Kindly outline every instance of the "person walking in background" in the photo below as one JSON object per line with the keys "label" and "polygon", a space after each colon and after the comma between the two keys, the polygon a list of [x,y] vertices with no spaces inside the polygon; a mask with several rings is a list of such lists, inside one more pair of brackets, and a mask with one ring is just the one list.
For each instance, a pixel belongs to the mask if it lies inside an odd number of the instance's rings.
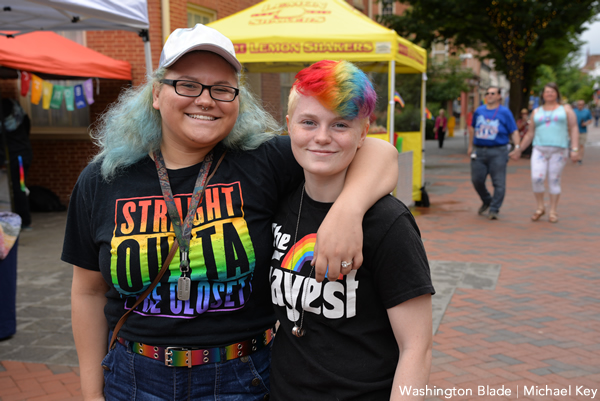
{"label": "person walking in background", "polygon": [[[516,159],[520,158],[521,149],[533,142],[533,149],[531,159],[531,171],[532,185],[537,207],[530,219],[537,222],[545,213],[544,196],[546,178],[548,178],[550,201],[549,222],[554,223],[558,222],[557,206],[561,192],[561,175],[569,156],[574,163],[579,160],[578,154],[579,132],[576,115],[570,105],[561,105],[561,98],[558,86],[554,83],[547,83],[544,88],[542,96],[542,105],[533,111],[529,131],[523,139],[521,148],[515,148],[509,157]],[[569,150],[569,141],[572,146]]]}
{"label": "person walking in background", "polygon": [[594,124],[595,127],[598,127],[598,125],[600,118],[600,105],[596,105],[593,110]]}
{"label": "person walking in background", "polygon": [[450,137],[454,137],[454,132],[456,125],[456,117],[453,115],[452,115],[448,118],[447,122],[448,136]]}
{"label": "person walking in background", "polygon": [[[528,130],[529,124],[529,113],[528,109],[524,108],[521,111],[519,118],[516,122],[519,131],[519,135],[522,141],[523,137],[524,137]],[[529,158],[531,153],[532,147],[530,146],[522,151],[522,156]]]}
{"label": "person walking in background", "polygon": [[272,399],[289,401],[348,400],[392,401],[409,399],[422,400],[424,396],[402,396],[401,388],[421,389],[427,385],[431,363],[432,335],[431,296],[434,292],[427,259],[416,222],[407,207],[391,195],[384,196],[368,211],[363,220],[365,238],[363,268],[352,271],[352,261],[342,261],[343,272],[348,274],[337,282],[316,283],[311,262],[316,233],[327,212],[340,193],[348,166],[363,143],[369,128],[368,117],[375,106],[377,95],[367,76],[350,62],[323,60],[297,73],[290,95],[286,119],[294,157],[304,170],[305,181],[280,206],[273,223],[274,229],[281,236],[292,240],[276,246],[271,263],[270,280],[272,301],[280,324],[274,341],[272,359]]}
{"label": "person walking in background", "polygon": [[[590,110],[586,107],[584,100],[578,100],[576,104],[576,108],[573,110],[577,118],[578,127],[579,131],[579,153],[578,151],[579,158],[578,163],[582,164],[585,149],[585,145],[587,140],[587,128],[592,122],[592,116]],[[572,147],[575,147],[572,143]]]}
{"label": "person walking in background", "polygon": [[[505,107],[499,104],[501,97],[499,88],[492,86],[486,92],[486,104],[477,108],[473,116],[472,123],[468,128],[469,136],[468,154],[471,158],[471,177],[473,185],[481,200],[482,204],[478,211],[478,215],[483,215],[489,208],[488,219],[496,220],[505,195],[506,185],[506,169],[509,151],[509,137],[511,137],[516,148],[520,148],[520,138],[516,123],[511,112]],[[485,186],[488,174],[491,178],[494,190],[493,197]]]}
{"label": "person walking in background", "polygon": [[[95,135],[101,151],[81,174],[71,196],[62,259],[73,266],[72,299],[72,328],[80,366],[81,391],[85,400],[206,400],[262,400],[269,397],[269,368],[275,319],[267,280],[273,247],[272,219],[281,200],[302,182],[303,174],[292,154],[289,137],[279,136],[279,126],[245,87],[232,42],[216,30],[199,24],[194,27],[172,31],[162,50],[158,68],[144,85],[125,91],[102,117]],[[362,264],[362,223],[365,212],[382,196],[390,192],[396,183],[397,150],[387,142],[373,139],[361,148],[348,172],[342,192],[320,229],[315,269],[321,282],[327,269],[331,281],[339,277],[342,260]],[[321,232],[326,224],[333,232]]]}
{"label": "person walking in background", "polygon": [[[32,162],[33,154],[29,137],[31,125],[30,119],[16,100],[6,98],[2,100],[2,113],[4,121],[5,137],[9,155],[10,173],[14,210],[21,218],[23,230],[31,227],[31,217],[29,199],[29,191],[26,186],[26,182],[29,168]],[[4,144],[0,143],[0,165],[3,165],[6,161],[5,149]]]}
{"label": "person walking in background", "polygon": [[439,115],[436,117],[435,122],[434,130],[435,134],[435,138],[438,139],[439,146],[440,150],[443,146],[443,144],[447,127],[447,119],[445,115],[445,109],[439,109]]}

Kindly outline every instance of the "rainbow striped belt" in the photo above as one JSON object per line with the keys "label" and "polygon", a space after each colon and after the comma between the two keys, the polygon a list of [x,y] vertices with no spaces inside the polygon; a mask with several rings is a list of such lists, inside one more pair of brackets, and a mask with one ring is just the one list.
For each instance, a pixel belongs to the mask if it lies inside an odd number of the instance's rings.
{"label": "rainbow striped belt", "polygon": [[[131,345],[133,351],[138,354],[149,358],[163,362],[166,366],[175,367],[191,367],[205,364],[222,362],[250,355],[268,345],[274,337],[274,333],[273,329],[269,329],[264,332],[250,339],[222,347],[204,348],[170,347],[163,347],[153,346],[136,342],[131,342],[120,337],[118,338],[118,342],[125,346]],[[220,357],[223,349],[225,353],[224,358]]]}

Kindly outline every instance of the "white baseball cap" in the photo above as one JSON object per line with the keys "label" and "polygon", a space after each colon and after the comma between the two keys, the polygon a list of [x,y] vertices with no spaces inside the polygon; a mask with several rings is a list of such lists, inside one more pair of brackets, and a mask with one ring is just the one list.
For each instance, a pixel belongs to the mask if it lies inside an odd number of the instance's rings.
{"label": "white baseball cap", "polygon": [[198,50],[209,51],[218,54],[231,64],[238,73],[242,68],[241,63],[236,59],[233,43],[226,37],[216,30],[201,24],[196,24],[195,28],[183,28],[177,29],[170,34],[163,48],[159,63],[159,68],[171,66],[180,58],[189,52]]}

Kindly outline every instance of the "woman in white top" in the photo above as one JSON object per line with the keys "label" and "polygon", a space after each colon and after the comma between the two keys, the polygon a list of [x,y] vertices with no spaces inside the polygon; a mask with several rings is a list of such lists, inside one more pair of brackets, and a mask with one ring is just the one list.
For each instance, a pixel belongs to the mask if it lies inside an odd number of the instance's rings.
{"label": "woman in white top", "polygon": [[547,83],[544,88],[542,96],[542,106],[533,111],[528,131],[521,142],[520,149],[516,149],[509,155],[514,159],[518,159],[521,155],[522,150],[527,148],[533,140],[533,149],[531,159],[531,167],[532,185],[537,204],[536,210],[531,217],[532,221],[537,221],[545,214],[544,197],[545,188],[544,183],[547,176],[550,196],[549,222],[554,223],[558,222],[557,206],[561,191],[561,174],[569,156],[574,163],[578,160],[578,139],[579,135],[576,117],[570,105],[561,105],[561,98],[559,90],[555,83]]}

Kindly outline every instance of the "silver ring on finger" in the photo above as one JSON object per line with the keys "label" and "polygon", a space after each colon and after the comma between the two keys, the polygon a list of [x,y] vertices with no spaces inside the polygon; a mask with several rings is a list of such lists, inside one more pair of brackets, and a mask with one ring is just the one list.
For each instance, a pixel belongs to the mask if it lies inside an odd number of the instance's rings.
{"label": "silver ring on finger", "polygon": [[349,261],[351,262],[343,261],[341,262],[341,266],[342,268],[346,268],[350,267],[353,263],[353,260]]}

